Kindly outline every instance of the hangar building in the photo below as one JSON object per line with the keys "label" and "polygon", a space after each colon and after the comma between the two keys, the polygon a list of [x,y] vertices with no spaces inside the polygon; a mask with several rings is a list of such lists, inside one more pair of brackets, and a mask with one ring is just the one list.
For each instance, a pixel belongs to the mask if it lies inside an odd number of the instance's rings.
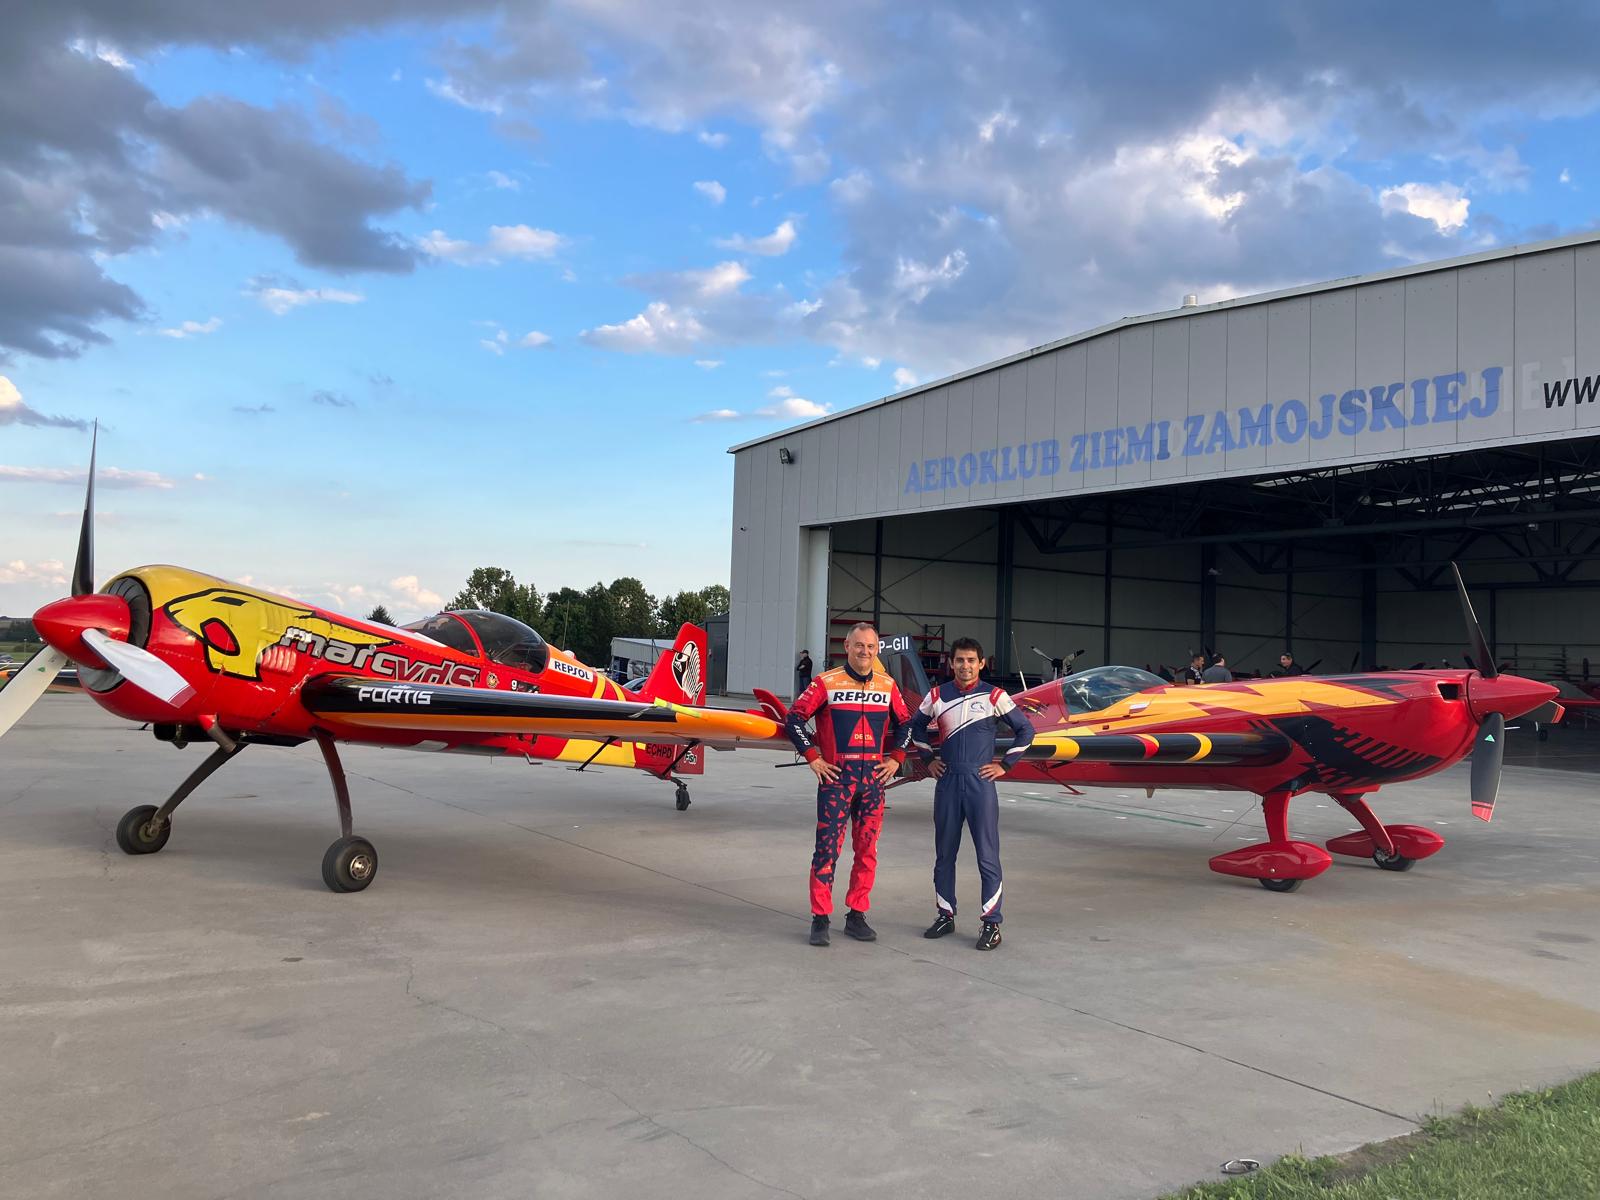
{"label": "hangar building", "polygon": [[1463,660],[1464,636],[1448,564],[1459,559],[1498,657],[1538,676],[1600,671],[1600,232],[1124,320],[735,447],[728,688],[788,691],[799,647],[837,663],[848,624],[872,619],[886,636],[906,635],[932,659],[956,635],[976,635],[1013,679],[1020,668],[1035,683],[1044,660],[1083,649],[1078,668],[1108,662],[1176,668],[1199,646],[1224,652],[1235,670],[1270,669],[1284,647],[1318,672]]}

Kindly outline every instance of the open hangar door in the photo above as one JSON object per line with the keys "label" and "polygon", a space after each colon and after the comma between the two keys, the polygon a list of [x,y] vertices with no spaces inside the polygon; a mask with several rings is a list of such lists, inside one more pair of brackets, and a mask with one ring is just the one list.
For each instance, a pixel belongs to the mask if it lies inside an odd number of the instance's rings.
{"label": "open hangar door", "polygon": [[1014,686],[1020,670],[1032,683],[1048,665],[1032,648],[1063,659],[1082,648],[1077,668],[1112,662],[1176,671],[1197,648],[1222,652],[1235,672],[1271,671],[1283,649],[1322,674],[1380,667],[1463,665],[1464,631],[1449,563],[1460,562],[1482,622],[1503,661],[1534,677],[1582,679],[1586,664],[1600,682],[1600,613],[1590,601],[1600,584],[1600,439],[1588,438],[1528,446],[1494,447],[1442,456],[1074,497],[999,507],[934,511],[833,525],[827,587],[829,661],[841,661],[843,634],[855,620],[873,620],[885,635],[910,634],[933,664],[955,636],[976,635]]}

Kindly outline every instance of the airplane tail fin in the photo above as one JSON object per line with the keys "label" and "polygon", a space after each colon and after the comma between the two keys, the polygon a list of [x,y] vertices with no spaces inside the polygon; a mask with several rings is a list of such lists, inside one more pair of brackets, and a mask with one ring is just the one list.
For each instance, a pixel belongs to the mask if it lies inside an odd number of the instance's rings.
{"label": "airplane tail fin", "polygon": [[[641,699],[699,706],[705,702],[707,665],[707,635],[703,629],[687,623],[680,627],[672,651],[659,658],[640,692]],[[698,775],[704,772],[704,747],[663,744],[645,744],[640,747],[641,764],[657,774]]]}
{"label": "airplane tail fin", "polygon": [[669,702],[699,706],[704,703],[707,671],[707,634],[702,628],[686,623],[680,627],[671,652],[663,655],[656,663],[640,693],[641,697],[648,700],[662,699]]}

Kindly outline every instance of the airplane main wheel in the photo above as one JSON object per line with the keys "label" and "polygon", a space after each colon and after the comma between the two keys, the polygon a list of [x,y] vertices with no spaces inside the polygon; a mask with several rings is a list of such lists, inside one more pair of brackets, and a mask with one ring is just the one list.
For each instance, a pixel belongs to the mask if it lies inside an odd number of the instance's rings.
{"label": "airplane main wheel", "polygon": [[1262,887],[1271,892],[1280,893],[1290,893],[1296,891],[1303,881],[1299,879],[1262,878],[1258,880]]}
{"label": "airplane main wheel", "polygon": [[679,812],[684,811],[691,805],[691,799],[687,787],[679,784],[676,794],[676,807]]}
{"label": "airplane main wheel", "polygon": [[377,872],[378,861],[375,849],[367,839],[352,836],[335,841],[326,851],[322,865],[322,873],[325,884],[334,892],[343,893],[362,891],[371,883]]}
{"label": "airplane main wheel", "polygon": [[1380,847],[1375,850],[1373,857],[1376,864],[1381,868],[1388,871],[1401,872],[1409,871],[1415,864],[1417,860],[1395,853],[1387,852]]}
{"label": "airplane main wheel", "polygon": [[151,854],[159,851],[167,844],[171,833],[171,819],[161,823],[159,830],[152,830],[151,821],[158,810],[155,806],[143,805],[129,810],[120,820],[116,829],[116,839],[120,848],[129,855]]}

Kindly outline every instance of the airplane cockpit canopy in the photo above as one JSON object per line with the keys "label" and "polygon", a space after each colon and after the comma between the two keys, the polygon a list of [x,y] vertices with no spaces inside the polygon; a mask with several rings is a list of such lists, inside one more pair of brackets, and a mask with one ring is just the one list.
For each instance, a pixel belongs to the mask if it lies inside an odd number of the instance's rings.
{"label": "airplane cockpit canopy", "polygon": [[1164,682],[1160,677],[1141,669],[1124,666],[1103,666],[1069,675],[1060,681],[1063,706],[1072,714],[1097,712],[1147,689],[1163,686]]}
{"label": "airplane cockpit canopy", "polygon": [[404,627],[409,631],[420,633],[454,649],[476,655],[479,647],[473,643],[473,633],[482,647],[482,655],[489,661],[537,673],[545,669],[549,655],[548,646],[536,631],[522,622],[504,614],[478,610],[444,612]]}

